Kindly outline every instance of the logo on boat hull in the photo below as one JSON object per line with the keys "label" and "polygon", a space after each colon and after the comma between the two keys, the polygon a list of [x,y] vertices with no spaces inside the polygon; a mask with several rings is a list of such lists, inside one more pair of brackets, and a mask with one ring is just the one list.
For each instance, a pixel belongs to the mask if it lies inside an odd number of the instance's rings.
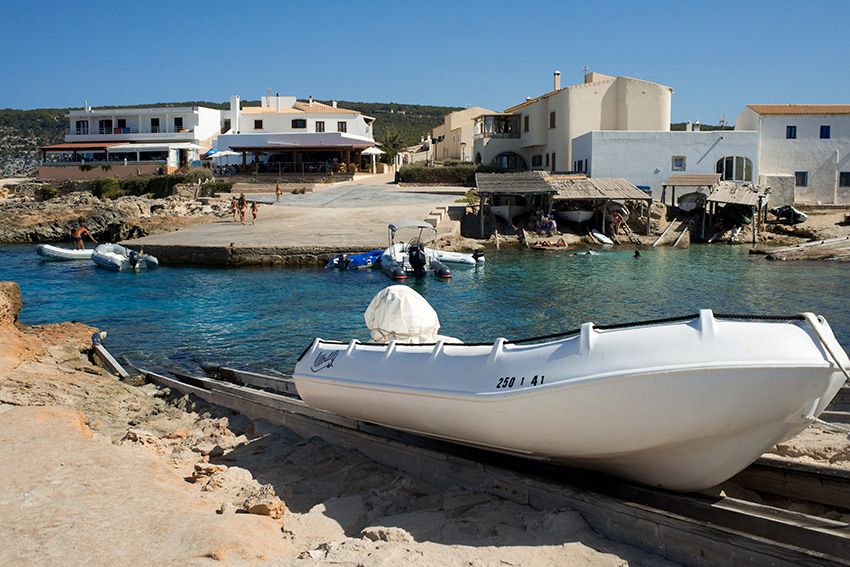
{"label": "logo on boat hull", "polygon": [[327,352],[321,351],[316,357],[311,367],[311,372],[317,372],[324,369],[331,368],[340,351],[335,351]]}

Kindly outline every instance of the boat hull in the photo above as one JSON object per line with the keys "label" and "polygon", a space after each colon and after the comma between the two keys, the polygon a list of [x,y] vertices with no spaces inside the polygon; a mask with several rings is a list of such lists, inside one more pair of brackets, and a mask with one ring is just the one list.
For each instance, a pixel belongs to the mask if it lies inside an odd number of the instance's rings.
{"label": "boat hull", "polygon": [[93,250],[89,249],[77,250],[79,249],[68,249],[46,244],[39,244],[36,248],[36,253],[44,259],[54,261],[69,261],[88,260],[91,258]]}
{"label": "boat hull", "polygon": [[158,268],[158,261],[155,257],[145,254],[138,255],[136,262],[132,262],[130,258],[130,251],[122,246],[115,244],[101,244],[95,248],[91,256],[92,261],[99,267],[113,271],[136,271],[144,269],[150,270]]}
{"label": "boat hull", "polygon": [[570,210],[568,211],[561,211],[556,213],[556,217],[560,220],[580,224],[589,221],[594,217],[595,213],[594,211],[580,210]]}
{"label": "boat hull", "polygon": [[[602,331],[584,328],[578,337],[530,346],[497,343],[492,347],[452,345],[394,347],[388,357],[386,347],[316,343],[297,364],[294,376],[299,394],[309,405],[342,415],[432,437],[502,452],[599,470],[655,486],[684,491],[701,489],[720,484],[747,466],[771,446],[800,432],[824,409],[843,383],[843,376],[827,359],[803,325],[758,322],[759,336],[746,342],[737,326],[747,323],[702,319],[712,330],[705,332],[683,323],[653,329]],[[770,363],[747,354],[755,343],[784,347]],[[692,362],[670,363],[670,341],[692,357]],[[323,361],[331,358],[331,366],[312,370]],[[639,341],[657,344],[653,349]]]}

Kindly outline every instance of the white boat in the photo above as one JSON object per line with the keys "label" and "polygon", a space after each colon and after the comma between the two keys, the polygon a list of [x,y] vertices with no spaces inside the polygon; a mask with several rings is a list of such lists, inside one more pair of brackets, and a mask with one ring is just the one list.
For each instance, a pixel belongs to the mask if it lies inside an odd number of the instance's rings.
{"label": "white boat", "polygon": [[315,408],[413,433],[505,453],[602,471],[644,483],[678,491],[700,490],[717,485],[745,468],[772,446],[801,432],[821,413],[844,383],[841,367],[850,364],[825,319],[811,314],[767,321],[702,311],[691,317],[605,328],[586,322],[578,331],[540,340],[510,341],[500,338],[491,344],[453,344],[439,337],[433,344],[336,342],[316,338],[297,362],[293,376],[301,398]]}
{"label": "white boat", "polygon": [[[451,271],[437,256],[438,252],[433,247],[426,247],[423,238],[433,243],[437,233],[436,228],[427,222],[412,220],[403,220],[388,224],[388,238],[389,244],[380,260],[381,266],[387,275],[395,280],[404,280],[411,276],[422,276],[428,274],[444,279],[452,278]],[[396,242],[397,233],[405,229],[413,229],[417,234],[408,241]]]}
{"label": "white boat", "polygon": [[90,258],[100,267],[115,271],[132,271],[144,269],[156,269],[158,266],[158,260],[152,255],[137,252],[116,244],[100,244],[94,250]]}
{"label": "white boat", "polygon": [[681,196],[678,200],[678,206],[682,211],[689,212],[696,210],[698,208],[703,207],[707,196],[699,192],[693,192]]}
{"label": "white boat", "polygon": [[509,224],[513,225],[513,219],[527,211],[528,207],[525,205],[517,205],[511,204],[509,205],[498,205],[490,206],[490,209],[494,215],[503,219]]}
{"label": "white boat", "polygon": [[431,251],[436,259],[442,262],[466,265],[474,265],[485,262],[484,250],[476,250],[472,253],[454,252],[431,249],[425,249]]}
{"label": "white boat", "polygon": [[587,221],[593,218],[595,211],[589,210],[567,210],[563,211],[555,212],[557,218],[560,220],[579,224]]}
{"label": "white boat", "polygon": [[36,254],[47,260],[65,261],[80,260],[87,260],[91,258],[93,250],[89,249],[69,249],[47,244],[39,244],[36,248]]}
{"label": "white boat", "polygon": [[613,241],[608,237],[604,234],[596,229],[592,229],[590,232],[591,236],[600,243],[604,245],[613,245]]}

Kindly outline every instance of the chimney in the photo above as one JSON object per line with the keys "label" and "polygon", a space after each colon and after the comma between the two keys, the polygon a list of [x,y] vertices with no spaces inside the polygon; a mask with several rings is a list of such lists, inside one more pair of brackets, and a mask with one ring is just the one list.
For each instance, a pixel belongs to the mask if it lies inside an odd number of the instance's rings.
{"label": "chimney", "polygon": [[557,91],[561,89],[561,75],[559,70],[554,71],[554,91]]}
{"label": "chimney", "polygon": [[335,100],[332,101],[332,106],[333,108],[337,108],[337,101]]}
{"label": "chimney", "polygon": [[693,125],[693,131],[699,132],[701,127],[699,120],[696,120]]}
{"label": "chimney", "polygon": [[281,98],[278,92],[275,97],[275,108],[276,112],[280,112],[281,108]]}
{"label": "chimney", "polygon": [[239,129],[240,107],[240,98],[237,94],[230,97],[230,111],[231,127],[231,131],[238,134],[240,130]]}
{"label": "chimney", "polygon": [[691,132],[692,130],[692,123],[689,121],[687,121],[685,125],[685,131],[687,132]]}
{"label": "chimney", "polygon": [[526,101],[531,101],[532,99],[532,97],[528,96],[526,97]]}
{"label": "chimney", "polygon": [[308,101],[310,106],[311,105],[313,104],[313,99],[312,95],[310,95]]}

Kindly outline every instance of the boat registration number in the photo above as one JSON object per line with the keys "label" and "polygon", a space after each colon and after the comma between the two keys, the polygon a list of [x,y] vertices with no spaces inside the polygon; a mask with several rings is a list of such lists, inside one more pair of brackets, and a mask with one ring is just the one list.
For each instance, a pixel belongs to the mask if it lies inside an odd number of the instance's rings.
{"label": "boat registration number", "polygon": [[524,376],[518,377],[515,376],[499,378],[496,385],[496,389],[504,389],[516,387],[524,387],[526,381],[528,381],[530,386],[535,386],[542,385],[545,379],[545,375],[535,375],[530,378]]}

